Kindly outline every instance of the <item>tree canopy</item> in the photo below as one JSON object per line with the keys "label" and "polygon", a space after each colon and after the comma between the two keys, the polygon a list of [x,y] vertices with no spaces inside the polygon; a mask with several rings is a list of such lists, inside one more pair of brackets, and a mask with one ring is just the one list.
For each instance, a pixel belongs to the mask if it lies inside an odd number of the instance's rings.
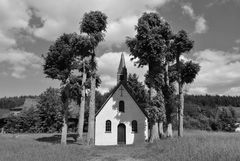
{"label": "tree canopy", "polygon": [[173,41],[171,49],[171,53],[172,52],[177,56],[175,57],[180,57],[181,54],[188,52],[193,48],[194,42],[193,40],[189,39],[187,32],[184,30],[180,30],[178,33],[173,36],[174,41]]}
{"label": "tree canopy", "polygon": [[165,55],[167,48],[167,44],[169,44],[170,39],[172,36],[172,32],[169,24],[162,18],[161,18],[159,14],[155,13],[144,13],[139,19],[136,28],[135,28],[137,32],[136,36],[133,38],[127,38],[126,43],[130,50],[130,55],[132,55],[134,59],[138,58],[138,59],[135,63],[139,66],[150,65],[155,62],[162,62],[165,57]]}
{"label": "tree canopy", "polygon": [[89,53],[91,49],[92,45],[91,41],[85,36],[79,35],[75,34],[77,33],[74,33],[70,34],[64,34],[57,39],[54,44],[50,46],[48,53],[44,56],[45,62],[44,66],[43,64],[44,70],[44,74],[48,75],[46,76],[53,79],[57,79],[65,83],[70,76],[72,71],[73,70],[78,68],[76,65],[76,58],[77,56],[81,56],[83,57]]}
{"label": "tree canopy", "polygon": [[80,23],[80,31],[81,33],[85,33],[89,35],[93,44],[92,49],[94,49],[98,44],[100,42],[104,39],[104,35],[103,32],[106,31],[107,23],[107,16],[103,13],[100,11],[90,11],[89,13],[85,13],[81,22]]}

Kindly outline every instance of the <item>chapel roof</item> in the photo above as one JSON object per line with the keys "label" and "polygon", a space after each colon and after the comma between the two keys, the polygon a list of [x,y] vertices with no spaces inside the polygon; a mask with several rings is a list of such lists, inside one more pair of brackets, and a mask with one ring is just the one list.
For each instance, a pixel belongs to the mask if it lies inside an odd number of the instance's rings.
{"label": "chapel roof", "polygon": [[148,119],[148,116],[144,109],[142,108],[141,107],[134,96],[131,92],[128,86],[124,81],[120,81],[113,89],[112,91],[101,107],[96,113],[95,116],[96,117],[104,107],[109,100],[121,85],[123,85],[123,86],[127,91],[131,97],[143,113]]}

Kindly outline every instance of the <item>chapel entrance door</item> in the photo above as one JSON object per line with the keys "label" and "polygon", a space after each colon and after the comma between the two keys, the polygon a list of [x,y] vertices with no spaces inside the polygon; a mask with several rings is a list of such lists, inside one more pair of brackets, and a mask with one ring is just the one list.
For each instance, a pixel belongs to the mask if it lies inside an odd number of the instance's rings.
{"label": "chapel entrance door", "polygon": [[118,144],[126,144],[126,126],[122,123],[121,122],[118,126],[118,135],[117,140],[118,138]]}

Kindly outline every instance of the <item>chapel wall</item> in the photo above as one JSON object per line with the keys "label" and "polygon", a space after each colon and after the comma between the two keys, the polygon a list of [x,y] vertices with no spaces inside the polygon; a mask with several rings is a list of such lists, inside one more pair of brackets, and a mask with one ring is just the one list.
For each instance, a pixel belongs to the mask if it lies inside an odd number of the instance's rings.
{"label": "chapel wall", "polygon": [[[126,127],[126,144],[135,144],[144,142],[148,137],[148,124],[146,116],[143,113],[138,106],[124,87],[125,86],[121,85],[119,87],[105,105],[104,107],[99,113],[96,117],[95,139],[95,144],[98,145],[117,145],[117,127],[120,123],[124,123]],[[110,120],[112,124],[112,126],[111,133],[106,133],[105,130],[105,124],[106,120]],[[136,120],[138,124],[138,132],[136,133],[132,132],[132,128],[131,121]],[[122,100],[123,100],[125,104],[125,112],[119,112],[118,107],[118,103]],[[123,89],[122,97],[121,95],[121,89]]]}

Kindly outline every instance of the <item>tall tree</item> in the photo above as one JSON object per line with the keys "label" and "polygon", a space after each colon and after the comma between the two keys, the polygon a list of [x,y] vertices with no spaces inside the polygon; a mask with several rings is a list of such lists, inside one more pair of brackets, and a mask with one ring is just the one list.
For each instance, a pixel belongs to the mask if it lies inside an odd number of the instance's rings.
{"label": "tall tree", "polygon": [[58,38],[53,45],[51,45],[48,52],[46,57],[44,57],[45,61],[45,64],[43,65],[44,69],[44,72],[49,78],[56,79],[60,80],[62,84],[62,92],[61,92],[63,104],[63,122],[62,131],[61,142],[62,144],[66,144],[67,136],[67,122],[68,118],[67,113],[69,101],[68,95],[69,91],[68,80],[69,82],[69,77],[71,73],[72,63],[74,60],[73,53],[71,50],[71,38],[77,35],[71,34],[64,34]]}
{"label": "tall tree", "polygon": [[90,145],[94,144],[94,135],[95,115],[95,97],[96,79],[96,75],[95,50],[99,43],[99,42],[103,41],[104,37],[104,36],[103,32],[106,31],[107,20],[107,16],[103,13],[99,11],[92,11],[84,14],[82,21],[80,25],[80,30],[82,33],[86,33],[90,37],[93,42],[92,48],[91,59],[92,67],[91,72],[91,89],[90,102],[89,115],[88,128],[88,132],[87,139],[88,145]]}
{"label": "tall tree", "polygon": [[72,94],[72,98],[76,100],[79,106],[78,127],[77,129],[78,133],[78,139],[80,142],[83,138],[84,115],[85,113],[85,104],[86,88],[87,82],[91,73],[90,72],[90,67],[91,63],[90,58],[92,54],[92,46],[94,45],[94,41],[89,37],[87,36],[81,35],[72,40],[73,44],[73,49],[75,53],[76,57],[74,63],[75,61],[74,69],[78,70],[79,75],[76,77],[71,77],[73,78],[71,82],[72,90],[74,90],[70,93]]}
{"label": "tall tree", "polygon": [[[168,38],[170,31],[171,33],[168,23],[160,17],[160,15],[156,13],[144,13],[139,19],[136,27],[137,33],[135,38],[127,38],[126,42],[134,59],[139,59],[135,62],[137,63],[139,68],[147,64],[149,69],[148,73],[150,94],[150,101],[154,102],[154,97],[158,96],[158,101],[157,105],[160,106],[164,106],[162,93],[160,90],[157,96],[156,90],[154,87],[154,80],[157,73],[158,75],[160,71],[167,53],[166,50],[166,41],[168,41]],[[159,139],[159,133],[158,120],[162,124],[161,119],[153,119],[150,135],[150,142],[152,142],[156,139]],[[149,103],[154,108],[156,103]],[[157,108],[163,108],[159,107]],[[159,77],[162,78],[164,77]]]}
{"label": "tall tree", "polygon": [[178,136],[182,137],[183,135],[183,120],[184,102],[184,98],[183,87],[185,83],[189,83],[193,82],[193,81],[200,69],[199,65],[195,63],[191,62],[184,63],[180,61],[180,56],[185,53],[188,53],[193,47],[193,43],[194,43],[188,36],[186,32],[187,31],[181,30],[174,36],[174,38],[172,46],[172,51],[175,55],[176,65],[177,76],[178,88],[179,101],[178,116],[178,122],[179,120],[178,127]]}
{"label": "tall tree", "polygon": [[86,59],[83,59],[83,66],[82,77],[82,81],[81,88],[82,88],[81,92],[81,96],[79,113],[78,126],[77,131],[78,129],[78,140],[82,141],[83,139],[83,133],[84,121],[85,107],[85,103],[86,89],[86,85],[85,87],[87,77],[86,68]]}
{"label": "tall tree", "polygon": [[90,52],[91,47],[92,45],[90,39],[87,37],[78,35],[75,33],[71,33],[73,34],[64,34],[57,39],[53,45],[51,45],[46,55],[45,57],[44,55],[45,62],[43,66],[44,73],[50,78],[60,80],[61,82],[61,96],[63,104],[63,120],[62,133],[61,142],[62,144],[66,144],[67,134],[68,110],[69,98],[70,100],[71,93],[70,88],[71,90],[71,83],[70,85],[71,76],[75,74],[72,72],[78,68],[76,61],[80,53]]}
{"label": "tall tree", "polygon": [[174,55],[171,51],[173,39],[173,33],[171,30],[170,25],[166,22],[165,21],[165,26],[163,27],[161,33],[163,41],[164,39],[163,51],[163,55],[165,56],[162,63],[163,65],[163,70],[158,71],[161,73],[162,71],[163,75],[163,81],[161,85],[160,83],[161,90],[164,97],[165,110],[166,114],[167,129],[166,134],[167,137],[172,137],[173,133],[172,132],[172,117],[171,117],[173,110],[174,106],[173,101],[173,93],[174,89],[171,83],[172,83],[170,77],[169,64],[173,62],[174,60]]}
{"label": "tall tree", "polygon": [[167,137],[171,137],[173,136],[172,123],[172,115],[175,104],[174,101],[175,103],[174,97],[175,99],[174,93],[175,89],[173,85],[174,80],[175,82],[174,78],[172,78],[173,73],[171,73],[170,66],[174,61],[174,53],[172,52],[173,42],[173,33],[171,32],[169,32],[167,39],[166,37],[166,41],[165,52],[166,52],[164,61],[163,65],[164,81],[162,85],[159,86],[162,88],[162,89],[164,97],[164,100],[166,112],[166,116],[167,128],[166,135]]}

